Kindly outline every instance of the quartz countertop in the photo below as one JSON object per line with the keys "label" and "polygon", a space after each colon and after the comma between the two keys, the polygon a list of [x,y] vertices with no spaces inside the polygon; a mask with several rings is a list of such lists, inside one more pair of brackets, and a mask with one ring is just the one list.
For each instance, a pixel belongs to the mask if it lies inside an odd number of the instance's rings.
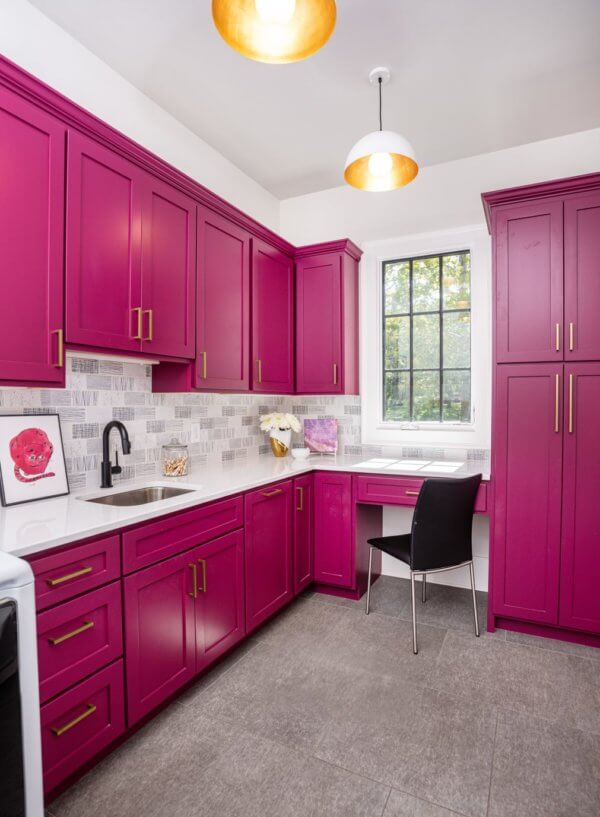
{"label": "quartz countertop", "polygon": [[[304,460],[295,460],[290,456],[278,459],[269,454],[235,462],[193,467],[187,477],[133,480],[121,483],[112,489],[83,492],[75,491],[69,495],[0,509],[0,551],[19,556],[25,556],[116,530],[252,489],[280,480],[317,470],[404,476],[459,478],[479,473],[489,480],[489,461],[439,461],[349,456],[313,455]],[[165,485],[191,489],[190,493],[144,505],[121,507],[85,502],[86,498],[125,491],[147,485]]]}

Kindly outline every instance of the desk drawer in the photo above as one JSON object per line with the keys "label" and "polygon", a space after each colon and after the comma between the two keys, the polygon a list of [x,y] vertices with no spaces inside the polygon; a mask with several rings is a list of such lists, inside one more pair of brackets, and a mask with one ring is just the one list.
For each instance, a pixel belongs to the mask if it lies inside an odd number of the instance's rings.
{"label": "desk drawer", "polygon": [[116,582],[37,615],[37,642],[41,700],[46,701],[122,655],[121,582]]}
{"label": "desk drawer", "polygon": [[[416,502],[423,480],[419,478],[371,475],[359,475],[355,478],[355,493],[357,502],[370,504],[389,505],[414,506]],[[485,514],[487,510],[487,500],[488,484],[481,482],[475,503],[475,513]]]}
{"label": "desk drawer", "polygon": [[230,499],[222,500],[186,512],[164,517],[155,522],[145,524],[122,534],[123,552],[123,567],[124,573],[132,572],[172,556],[243,526],[243,497],[235,497]]}
{"label": "desk drawer", "polygon": [[125,729],[123,683],[123,662],[119,661],[102,670],[41,708],[41,722],[44,788],[47,793],[76,771],[122,734]]}
{"label": "desk drawer", "polygon": [[118,535],[112,535],[82,544],[78,544],[46,556],[32,557],[30,563],[35,576],[36,607],[39,611],[112,581],[120,576],[120,543]]}

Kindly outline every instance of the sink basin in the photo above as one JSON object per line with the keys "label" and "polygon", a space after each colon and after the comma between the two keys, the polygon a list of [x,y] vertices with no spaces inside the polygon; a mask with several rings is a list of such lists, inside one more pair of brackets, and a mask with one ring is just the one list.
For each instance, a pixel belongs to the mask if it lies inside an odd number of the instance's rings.
{"label": "sink basin", "polygon": [[113,506],[130,506],[143,505],[179,496],[192,492],[192,490],[174,487],[160,486],[151,486],[85,499],[84,501]]}

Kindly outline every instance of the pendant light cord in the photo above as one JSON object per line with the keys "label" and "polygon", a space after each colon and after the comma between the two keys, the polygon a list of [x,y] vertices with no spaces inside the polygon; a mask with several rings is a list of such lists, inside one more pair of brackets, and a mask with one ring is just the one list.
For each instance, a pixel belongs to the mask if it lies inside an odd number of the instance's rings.
{"label": "pendant light cord", "polygon": [[380,76],[378,77],[379,95],[379,130],[382,131],[382,77]]}

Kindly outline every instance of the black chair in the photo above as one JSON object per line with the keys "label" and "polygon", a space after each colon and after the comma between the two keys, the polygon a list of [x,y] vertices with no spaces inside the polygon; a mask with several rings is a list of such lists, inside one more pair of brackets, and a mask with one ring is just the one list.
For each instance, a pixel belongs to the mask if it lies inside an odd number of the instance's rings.
{"label": "black chair", "polygon": [[426,574],[441,572],[465,566],[469,566],[476,637],[480,635],[477,610],[472,551],[472,524],[475,502],[482,474],[463,479],[427,479],[423,482],[416,504],[410,534],[374,538],[367,541],[370,546],[368,580],[366,600],[366,615],[369,613],[373,549],[376,548],[407,564],[410,568],[413,633],[413,653],[418,654],[416,618],[415,576],[422,576],[422,602],[426,601]]}

